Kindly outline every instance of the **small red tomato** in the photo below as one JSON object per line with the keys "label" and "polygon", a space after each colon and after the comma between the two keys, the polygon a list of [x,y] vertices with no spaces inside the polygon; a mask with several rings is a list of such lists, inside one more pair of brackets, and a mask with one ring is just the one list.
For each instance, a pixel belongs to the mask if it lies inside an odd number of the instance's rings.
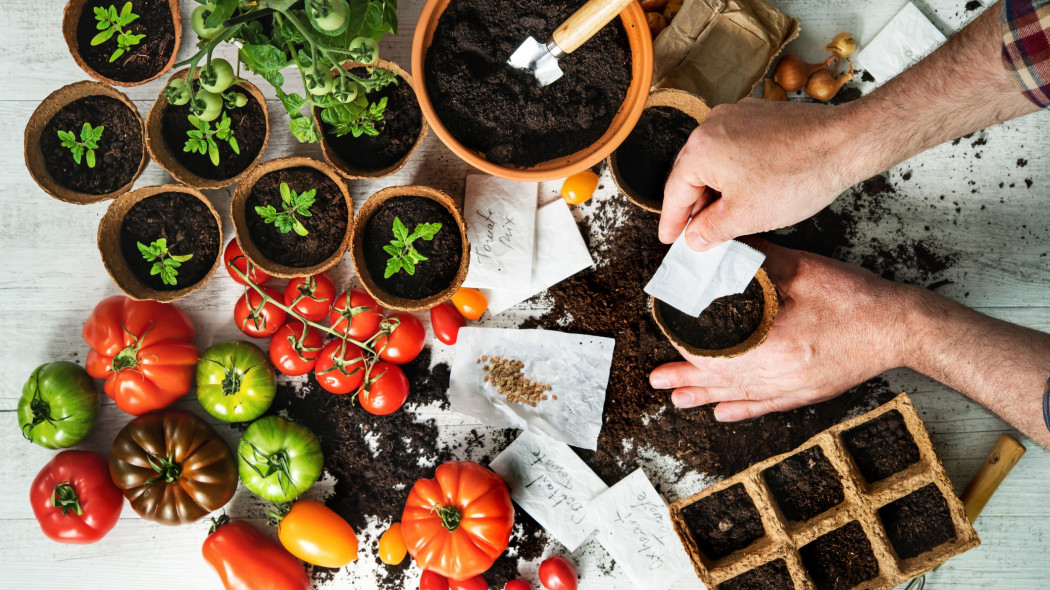
{"label": "small red tomato", "polygon": [[284,325],[271,337],[269,352],[270,358],[277,370],[288,376],[299,376],[307,374],[314,368],[323,346],[323,339],[318,331],[307,327],[296,319]]}
{"label": "small red tomato", "polygon": [[577,575],[575,570],[571,563],[564,558],[559,556],[553,556],[543,561],[540,566],[539,571],[539,578],[542,585],[548,590],[577,590]]}
{"label": "small red tomato", "polygon": [[357,341],[363,342],[372,336],[378,331],[382,317],[383,310],[375,300],[365,290],[353,289],[339,296],[334,302],[329,318],[329,323],[333,329],[344,334]]}
{"label": "small red tomato", "polygon": [[358,390],[364,381],[365,365],[363,349],[344,340],[338,339],[332,341],[324,347],[314,369],[317,380],[321,387],[333,394],[348,394]]}
{"label": "small red tomato", "polygon": [[531,584],[525,580],[521,579],[518,579],[507,582],[503,590],[532,590]]}
{"label": "small red tomato", "polygon": [[450,590],[488,590],[488,584],[485,578],[481,575],[477,575],[463,580],[458,580],[449,579],[448,583]]}
{"label": "small red tomato", "polygon": [[232,239],[227,245],[223,256],[224,260],[224,264],[232,279],[236,282],[243,285],[247,284],[243,277],[230,267],[234,266],[243,273],[247,273],[250,279],[257,285],[261,285],[271,279],[270,275],[260,269],[250,262],[240,246],[236,239]]}
{"label": "small red tomato", "polygon": [[411,314],[399,312],[385,318],[380,327],[380,334],[375,341],[374,348],[378,353],[381,359],[397,364],[405,364],[415,359],[423,349],[426,337],[424,328],[420,320]]}
{"label": "small red tomato", "polygon": [[486,297],[479,290],[465,287],[458,290],[451,298],[452,303],[456,308],[466,319],[473,320],[479,319],[487,309],[488,305]]}
{"label": "small red tomato", "polygon": [[93,451],[67,450],[57,454],[41,470],[34,479],[30,492],[30,502],[35,516],[44,534],[52,540],[63,543],[80,544],[94,543],[102,538],[116,525],[124,503],[123,493],[111,480],[108,460]]}
{"label": "small red tomato", "polygon": [[405,403],[409,390],[409,382],[403,371],[397,365],[387,362],[377,362],[372,368],[359,395],[359,401],[365,410],[375,415],[388,415],[399,409]]}
{"label": "small red tomato", "polygon": [[447,578],[429,570],[424,570],[424,571],[420,579],[420,590],[449,590],[450,586]]}
{"label": "small red tomato", "polygon": [[459,330],[466,325],[466,319],[450,304],[446,302],[437,305],[430,309],[430,313],[432,328],[436,338],[445,344],[449,345],[453,345],[457,342]]}
{"label": "small red tomato", "polygon": [[314,276],[293,278],[287,285],[284,292],[284,304],[310,321],[320,321],[327,317],[335,299],[336,291],[335,285],[331,278],[325,273],[320,273]]}
{"label": "small red tomato", "polygon": [[[234,317],[238,328],[247,335],[254,338],[264,338],[272,336],[287,320],[287,312],[268,301],[264,301],[263,297],[254,289],[249,287],[236,303],[234,310]],[[262,287],[263,291],[271,298],[277,301],[282,301],[282,295],[278,290],[270,287]]]}
{"label": "small red tomato", "polygon": [[591,198],[599,183],[599,177],[592,170],[584,170],[565,179],[561,189],[561,194],[564,200],[570,204],[580,204],[586,202]]}

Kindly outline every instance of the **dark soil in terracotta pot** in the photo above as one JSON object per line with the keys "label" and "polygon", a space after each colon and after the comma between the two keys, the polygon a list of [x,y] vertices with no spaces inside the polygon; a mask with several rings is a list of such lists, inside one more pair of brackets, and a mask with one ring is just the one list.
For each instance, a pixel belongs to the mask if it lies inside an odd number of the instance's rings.
{"label": "dark soil in terracotta pot", "polygon": [[708,559],[714,561],[749,546],[764,536],[765,532],[758,510],[742,484],[738,483],[704,498],[682,509],[681,514],[685,525],[698,547]]}
{"label": "dark soil in terracotta pot", "polygon": [[[366,222],[364,230],[364,259],[373,281],[389,294],[410,299],[421,299],[442,291],[450,285],[458,272],[462,256],[462,238],[459,227],[451,213],[436,201],[423,197],[394,197],[385,201]],[[399,219],[408,229],[411,234],[419,223],[441,223],[442,227],[430,242],[418,238],[412,245],[417,251],[428,259],[416,266],[414,275],[410,275],[403,270],[384,280],[384,274],[390,255],[382,249],[394,238],[392,230],[395,217]]]}
{"label": "dark soil in terracotta pot", "polygon": [[[245,216],[247,228],[252,240],[266,258],[277,263],[294,267],[308,267],[321,263],[335,253],[342,243],[347,230],[348,204],[338,186],[324,173],[309,167],[294,167],[275,171],[265,175],[256,182],[245,202]],[[272,205],[279,211],[283,210],[279,186],[283,181],[299,194],[316,188],[315,203],[310,209],[312,216],[299,219],[309,232],[307,236],[300,236],[293,231],[282,233],[275,225],[266,223],[255,211],[256,206]]]}
{"label": "dark soil in terracotta pot", "polygon": [[122,82],[134,82],[150,78],[162,70],[169,61],[175,45],[175,29],[168,0],[132,0],[132,12],[140,16],[124,29],[136,35],[146,34],[140,43],[133,46],[114,61],[110,62],[110,57],[118,47],[116,35],[100,45],[92,46],[91,41],[98,32],[94,10],[97,6],[106,9],[114,5],[119,12],[128,0],[89,0],[85,5],[77,25],[77,45],[82,58],[88,66],[103,76]]}
{"label": "dark soil in terracotta pot", "polygon": [[621,181],[641,197],[659,202],[663,200],[664,186],[671,171],[678,153],[686,143],[690,134],[698,125],[695,119],[679,110],[669,107],[653,107],[645,110],[638,123],[616,152]]}
{"label": "dark soil in terracotta pot", "polygon": [[743,293],[724,297],[717,299],[697,317],[692,317],[658,300],[653,303],[658,306],[668,328],[685,342],[698,348],[709,350],[722,350],[744,342],[760,325],[764,309],[764,299],[761,285],[753,278]]}
{"label": "dark soil in terracotta pot", "polygon": [[425,61],[426,87],[436,113],[452,135],[465,146],[483,153],[491,163],[524,167],[573,154],[593,144],[605,132],[625,98],[631,79],[631,53],[621,21],[616,19],[585,44],[559,61],[565,76],[542,89],[531,73],[513,68],[506,63],[513,51],[530,35],[543,43],[585,0],[508,0],[496,3],[489,0],[452,0],[440,19]]}
{"label": "dark soil in terracotta pot", "polygon": [[[185,152],[184,148],[187,138],[187,132],[196,129],[190,122],[188,118],[190,114],[189,105],[168,105],[162,113],[161,132],[165,146],[175,159],[189,171],[201,177],[214,180],[221,180],[231,178],[242,172],[250,166],[262,148],[266,138],[266,126],[265,115],[261,106],[248,90],[240,89],[242,93],[248,97],[248,102],[244,107],[223,109],[231,119],[231,125],[240,153],[235,153],[227,141],[217,140],[220,156],[219,166],[215,166],[208,155],[197,152]],[[211,123],[211,129],[215,129],[222,115]]]}
{"label": "dark soil in terracotta pot", "polygon": [[786,561],[782,559],[777,559],[730,579],[718,586],[718,590],[791,590],[795,589]]}
{"label": "dark soil in terracotta pot", "polygon": [[[133,179],[142,160],[144,147],[140,119],[127,105],[116,99],[105,96],[89,96],[74,101],[59,110],[45,126],[40,139],[40,148],[44,156],[44,164],[55,182],[68,189],[94,195],[109,193],[125,185]],[[57,131],[70,131],[79,139],[84,123],[89,123],[94,127],[102,125],[104,129],[95,151],[96,163],[95,168],[90,168],[82,158],[81,164],[76,163],[70,150],[63,146]]]}
{"label": "dark soil in terracotta pot", "polygon": [[903,559],[915,557],[942,544],[956,539],[955,526],[952,519],[947,502],[935,484],[931,483],[908,495],[885,506],[879,510],[879,515],[891,543],[898,556]]}
{"label": "dark soil in terracotta pot", "polygon": [[871,421],[843,433],[843,442],[867,482],[876,483],[906,469],[920,459],[919,450],[907,429],[899,412],[892,410]]}
{"label": "dark soil in terracotta pot", "polygon": [[[221,238],[214,216],[210,209],[197,198],[183,193],[167,192],[148,197],[137,203],[128,211],[121,226],[121,251],[129,267],[139,280],[155,290],[164,291],[181,289],[196,283],[205,277],[211,269],[218,255]],[[141,243],[147,246],[161,238],[166,239],[168,251],[175,256],[191,254],[192,258],[182,263],[178,270],[177,285],[165,285],[159,275],[150,275],[154,262],[146,261],[136,245]]]}
{"label": "dark soil in terracotta pot", "polygon": [[842,527],[820,537],[800,549],[802,561],[818,590],[848,590],[879,575],[879,567],[870,543],[858,521],[851,521]]}
{"label": "dark soil in terracotta pot", "polygon": [[818,445],[788,458],[764,471],[763,477],[783,515],[790,521],[801,522],[821,514],[844,501],[844,491],[838,473]]}
{"label": "dark soil in terracotta pot", "polygon": [[[333,133],[330,125],[324,124],[325,134],[324,141],[348,164],[364,171],[376,171],[384,169],[395,164],[411,151],[422,128],[422,113],[411,85],[399,77],[396,84],[391,84],[367,96],[370,103],[375,103],[384,98],[388,101],[384,116],[384,126],[380,134],[375,136],[363,135],[358,137],[348,134],[338,137]],[[367,69],[362,67],[350,71],[356,75],[363,77],[367,75]]]}

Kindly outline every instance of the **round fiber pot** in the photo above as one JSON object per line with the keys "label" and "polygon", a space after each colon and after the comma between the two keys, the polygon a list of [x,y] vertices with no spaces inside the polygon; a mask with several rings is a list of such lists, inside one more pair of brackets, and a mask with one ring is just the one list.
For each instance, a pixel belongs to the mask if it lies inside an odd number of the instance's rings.
{"label": "round fiber pot", "polygon": [[[449,299],[461,286],[466,276],[469,264],[469,243],[462,214],[452,199],[442,191],[424,186],[397,186],[383,189],[371,196],[362,207],[355,219],[351,250],[351,255],[356,274],[359,276],[366,290],[384,307],[395,310],[412,312],[425,310]],[[448,286],[435,293],[423,297],[415,298],[396,295],[383,288],[378,281],[383,278],[373,276],[366,261],[365,248],[365,236],[369,222],[387,201],[399,197],[412,197],[434,201],[449,212],[459,230],[460,262]],[[426,272],[427,260],[415,268],[416,273]],[[413,231],[414,227],[409,223],[408,231]]]}
{"label": "round fiber pot", "polygon": [[[282,278],[290,278],[311,276],[329,269],[340,261],[350,245],[353,221],[353,202],[345,182],[332,167],[315,159],[302,157],[288,157],[268,161],[252,169],[235,190],[231,205],[231,215],[235,229],[237,241],[244,253],[253,264],[271,276]],[[269,174],[297,168],[309,168],[318,172],[335,186],[346,205],[345,228],[334,252],[319,262],[305,266],[294,266],[276,261],[266,256],[252,237],[249,227],[248,218],[258,214],[248,206],[249,199],[257,183]],[[291,187],[299,192],[307,190],[303,187]],[[317,209],[311,209],[316,216]]]}
{"label": "round fiber pot", "polygon": [[481,154],[466,147],[456,140],[438,117],[429,98],[424,72],[426,54],[430,47],[441,16],[451,0],[428,0],[421,13],[413,38],[411,68],[416,73],[415,90],[423,114],[438,137],[457,156],[478,169],[495,176],[518,181],[548,181],[564,178],[589,168],[602,161],[626,138],[640,116],[649,93],[653,74],[653,52],[652,39],[644,11],[635,1],[620,13],[620,18],[627,35],[632,57],[631,82],[624,100],[604,134],[593,144],[573,154],[546,161],[526,168],[518,168],[494,164]]}
{"label": "round fiber pot", "polygon": [[[429,127],[426,116],[421,116],[421,126],[410,149],[397,161],[377,169],[366,169],[347,161],[333,145],[328,135],[322,133],[321,142],[322,153],[326,161],[345,177],[351,179],[373,179],[385,177],[395,173],[402,169],[422,143],[429,131]],[[400,78],[399,85],[404,85],[410,90],[414,88],[413,77],[396,63],[380,59],[374,66],[394,72]],[[321,119],[321,109],[315,108],[313,113],[317,125],[323,131],[326,126]],[[348,62],[342,65],[344,69],[349,70],[359,67],[364,67],[366,64]]]}
{"label": "round fiber pot", "polygon": [[[148,154],[145,144],[145,128],[134,103],[118,90],[97,82],[81,81],[62,87],[51,94],[36,108],[24,132],[24,154],[27,167],[34,180],[43,190],[56,199],[76,204],[87,204],[112,199],[129,190],[148,164]],[[129,109],[133,120],[130,124],[131,131],[125,139],[134,143],[141,153],[137,162],[132,162],[133,172],[122,185],[99,194],[71,189],[57,181],[48,166],[48,160],[42,150],[41,143],[44,131],[55,116],[66,107],[77,101],[92,97],[104,97],[118,101]],[[99,144],[99,162],[110,137],[104,132]],[[103,163],[95,164],[99,174],[106,174]],[[79,139],[80,128],[71,127],[65,131],[72,131]],[[105,125],[106,121],[84,121],[96,126]],[[82,164],[77,166],[87,166],[82,159]]]}
{"label": "round fiber pot", "polygon": [[[97,242],[105,268],[119,288],[128,296],[136,300],[150,300],[167,303],[181,298],[202,288],[211,278],[219,266],[222,255],[222,229],[220,216],[206,197],[195,189],[178,184],[145,187],[126,193],[112,202],[99,223]],[[132,269],[122,249],[122,234],[125,220],[132,208],[144,200],[165,193],[177,193],[186,195],[201,202],[215,221],[215,244],[209,244],[209,249],[214,251],[214,257],[205,275],[191,284],[168,290],[154,288],[143,281]],[[184,208],[170,210],[173,216],[184,215]],[[174,251],[174,244],[168,244]]]}
{"label": "round fiber pot", "polygon": [[[166,111],[173,107],[164,95],[163,88],[146,117],[146,145],[152,159],[177,180],[192,187],[203,189],[213,189],[225,187],[241,180],[258,165],[268,144],[270,129],[268,119],[268,110],[265,97],[254,84],[243,80],[234,87],[246,94],[260,106],[262,111],[261,124],[264,128],[262,144],[255,156],[245,168],[232,176],[216,179],[204,177],[192,171],[182,162],[177,159],[175,155],[184,153],[181,148],[177,150],[166,142],[163,133],[163,124]],[[171,76],[170,80],[185,79],[188,70],[181,70]],[[185,143],[186,137],[179,137],[178,142]],[[241,145],[242,151],[247,146]]]}
{"label": "round fiber pot", "polygon": [[[695,120],[698,124],[702,124],[710,112],[710,108],[698,97],[688,92],[676,89],[658,89],[650,95],[645,105],[645,109],[661,107],[674,109],[681,112]],[[640,194],[626,183],[620,169],[618,161],[620,148],[612,152],[608,159],[608,163],[612,178],[619,191],[625,195],[629,201],[645,210],[656,213],[660,213],[662,208],[662,200],[655,200]]]}
{"label": "round fiber pot", "polygon": [[[140,10],[140,3],[133,3],[134,11],[140,17],[129,25],[133,33],[147,35],[142,41],[113,62],[116,69],[128,55],[150,55],[151,50],[156,50],[158,46],[150,44],[150,35],[157,35],[161,29],[157,22],[170,19],[172,38],[165,44],[163,53],[144,74],[121,74],[110,70],[108,60],[99,61],[98,57],[90,58],[82,53],[81,48],[83,39],[89,40],[100,32],[95,26],[96,22],[92,8],[88,6],[90,0],[70,0],[65,7],[62,30],[68,48],[76,63],[89,75],[99,81],[107,84],[126,87],[137,86],[155,79],[169,71],[175,63],[182,35],[182,18],[179,0],[153,0],[152,12],[148,14]],[[110,53],[117,48],[115,35],[98,47]],[[119,12],[127,0],[114,0],[102,3],[102,7],[115,6]],[[81,26],[87,29],[80,35]],[[102,73],[95,68],[102,69],[108,73]],[[95,62],[94,67],[88,62]]]}
{"label": "round fiber pot", "polygon": [[779,308],[779,304],[775,286],[769,278],[764,268],[760,268],[755,279],[761,287],[763,302],[763,313],[758,327],[743,341],[731,347],[715,350],[700,348],[683,340],[681,336],[673,331],[661,312],[660,306],[654,298],[649,298],[653,317],[660,329],[671,342],[694,356],[730,358],[740,356],[757,347],[765,341],[777,315]]}

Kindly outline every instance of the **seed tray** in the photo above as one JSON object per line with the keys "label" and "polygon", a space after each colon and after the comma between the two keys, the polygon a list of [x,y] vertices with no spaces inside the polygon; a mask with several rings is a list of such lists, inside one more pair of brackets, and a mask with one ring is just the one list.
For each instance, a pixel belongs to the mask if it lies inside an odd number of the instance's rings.
{"label": "seed tray", "polygon": [[[929,571],[951,557],[977,546],[980,542],[936,454],[926,430],[908,396],[903,393],[890,402],[866,414],[831,427],[790,452],[767,459],[726,480],[669,506],[675,528],[691,559],[698,576],[710,589],[752,588],[749,579],[764,580],[760,587],[767,587],[771,580],[793,590],[886,590]],[[810,470],[815,478],[835,475],[843,496],[840,502],[836,485],[831,501],[816,505],[821,512],[801,522],[787,518],[770,486],[788,471],[800,472],[799,465],[811,466],[820,463]],[[900,557],[893,545],[900,542],[901,519],[916,519],[916,526],[927,525],[930,518],[950,519],[952,530],[930,540],[937,545],[912,557]],[[878,451],[881,435],[905,460],[882,465],[872,483],[864,477],[874,472],[866,462]],[[932,516],[914,507],[936,505],[939,513]],[[741,506],[741,487],[745,492],[753,507]],[[689,524],[691,519],[712,517],[720,520]],[[757,538],[754,517],[760,517],[762,532]],[[723,538],[734,538],[735,544],[718,544]],[[852,549],[849,560],[841,548],[845,545]],[[733,508],[719,512],[711,508],[725,505]],[[738,526],[746,527],[745,534],[735,534]],[[895,519],[887,528],[882,517]],[[787,502],[783,489],[779,491],[780,501]],[[865,442],[863,450],[855,443],[859,438]],[[830,553],[839,559],[820,559]],[[893,542],[886,529],[893,528]],[[798,510],[787,511],[798,518]]]}

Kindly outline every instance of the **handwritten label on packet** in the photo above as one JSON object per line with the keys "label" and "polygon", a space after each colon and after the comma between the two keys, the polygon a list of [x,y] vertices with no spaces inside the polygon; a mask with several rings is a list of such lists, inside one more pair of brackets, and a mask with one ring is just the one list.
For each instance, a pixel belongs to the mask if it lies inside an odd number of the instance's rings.
{"label": "handwritten label on packet", "polygon": [[693,580],[693,570],[688,557],[673,527],[666,504],[642,470],[638,469],[612,487],[591,503],[591,515],[598,524],[598,539],[619,565],[623,566],[636,587],[652,590],[665,590],[680,579]]}
{"label": "handwritten label on packet", "polygon": [[587,512],[590,502],[609,488],[603,482],[565,443],[554,441],[542,435],[525,431],[491,462],[490,467],[505,480],[510,489],[513,500],[571,552],[579,547],[598,526]]}
{"label": "handwritten label on packet", "polygon": [[471,246],[469,271],[463,286],[478,288],[527,288],[530,284],[533,266],[538,184],[534,182],[517,182],[484,175],[468,175],[466,181],[464,214]]}

